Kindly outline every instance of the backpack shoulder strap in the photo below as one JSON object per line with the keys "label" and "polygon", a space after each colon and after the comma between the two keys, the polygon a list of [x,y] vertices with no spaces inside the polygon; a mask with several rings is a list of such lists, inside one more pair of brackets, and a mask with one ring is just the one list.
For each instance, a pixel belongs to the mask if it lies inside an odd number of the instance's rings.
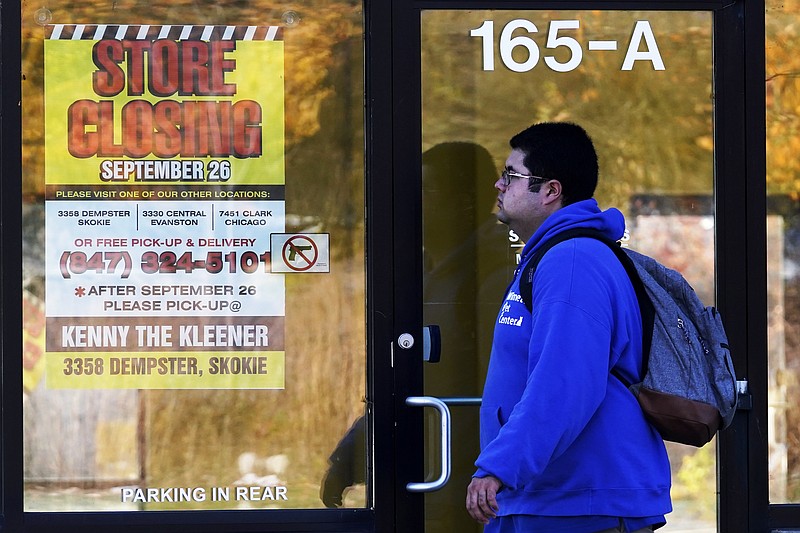
{"label": "backpack shoulder strap", "polygon": [[[638,301],[642,319],[643,335],[642,339],[643,371],[645,373],[648,366],[655,316],[655,309],[638,274],[635,264],[618,242],[606,236],[600,231],[588,228],[574,228],[558,234],[542,244],[523,267],[520,282],[520,295],[527,309],[532,311],[532,288],[535,271],[544,254],[554,246],[567,240],[579,237],[587,237],[596,239],[606,244],[615,254],[622,264],[631,280]],[[628,386],[632,385],[612,368],[612,374]]]}
{"label": "backpack shoulder strap", "polygon": [[599,231],[588,228],[573,228],[558,234],[541,244],[524,266],[521,272],[520,283],[520,295],[528,311],[532,311],[532,291],[533,279],[537,266],[547,251],[556,245],[567,240],[579,237],[591,237],[600,240],[605,238]]}

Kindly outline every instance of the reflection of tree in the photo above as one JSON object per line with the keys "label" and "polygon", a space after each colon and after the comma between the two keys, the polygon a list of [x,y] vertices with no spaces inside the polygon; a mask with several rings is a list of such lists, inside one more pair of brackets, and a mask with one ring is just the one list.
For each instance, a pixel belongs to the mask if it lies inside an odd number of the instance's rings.
{"label": "reflection of tree", "polygon": [[[144,483],[170,485],[203,483],[225,485],[237,478],[236,455],[247,451],[265,455],[286,453],[292,462],[287,481],[294,489],[293,506],[320,506],[315,488],[304,483],[318,481],[328,454],[344,430],[363,412],[366,333],[363,234],[363,52],[361,2],[353,0],[299,0],[291,5],[273,0],[175,0],[153,3],[143,0],[115,0],[103,3],[81,0],[69,3],[49,2],[55,24],[188,24],[284,26],[285,68],[286,205],[288,230],[331,231],[332,262],[337,266],[329,275],[313,274],[286,280],[286,391],[221,390],[213,391],[150,390],[141,392],[141,403],[129,405],[127,413],[135,420],[140,411],[141,458],[141,470],[147,473]],[[40,213],[44,190],[44,29],[34,23],[34,12],[41,4],[23,6],[23,188],[30,213],[24,224],[26,257],[34,258],[25,265],[26,278],[41,277],[44,220]],[[33,437],[26,432],[25,439],[63,445],[58,436],[59,428],[47,427],[44,434]],[[61,415],[55,402],[46,403],[48,391],[37,390],[43,410]],[[80,416],[64,416],[72,429],[83,429]],[[35,419],[36,413],[28,409],[25,420]],[[96,405],[85,401],[90,412]],[[85,392],[71,391],[78,398]]]}
{"label": "reflection of tree", "polygon": [[[598,147],[603,175],[597,196],[609,204],[625,206],[632,193],[662,191],[675,194],[710,193],[713,179],[712,142],[712,72],[711,17],[709,13],[585,12],[546,11],[508,12],[481,12],[460,15],[458,26],[436,12],[423,12],[423,76],[426,144],[452,138],[453,124],[460,125],[464,137],[485,145],[493,154],[505,154],[508,137],[536,120],[571,120],[586,127]],[[464,28],[477,28],[486,17],[494,19],[496,36],[507,22],[518,17],[534,21],[540,31],[533,36],[543,56],[554,53],[545,48],[549,21],[579,18],[581,29],[562,33],[584,44],[582,64],[572,72],[558,73],[549,69],[542,60],[530,73],[514,73],[504,68],[496,56],[496,71],[481,72],[481,42],[477,39],[464,38]],[[667,70],[655,72],[649,63],[640,63],[627,73],[620,70],[636,20],[650,20]],[[590,39],[618,41],[617,52],[587,52],[585,43]]]}
{"label": "reflection of tree", "polygon": [[[771,195],[787,195],[794,201],[789,209],[783,209],[782,237],[785,256],[781,264],[769,266],[780,270],[783,274],[776,284],[782,283],[783,300],[779,308],[780,314],[774,318],[779,321],[783,339],[770,339],[770,346],[782,346],[785,354],[785,368],[770,368],[770,376],[776,376],[776,385],[785,391],[785,415],[784,428],[788,472],[780,472],[788,477],[784,495],[789,502],[800,502],[800,396],[800,337],[798,333],[800,326],[800,277],[796,273],[798,224],[797,203],[800,198],[800,159],[796,156],[800,151],[800,56],[796,53],[800,46],[800,31],[797,26],[800,19],[800,1],[791,0],[783,2],[768,1],[766,5],[766,46],[767,164],[767,188]],[[781,398],[780,390],[770,390],[771,401]]]}
{"label": "reflection of tree", "polygon": [[777,194],[789,194],[795,199],[800,198],[800,159],[796,156],[800,150],[800,57],[797,53],[800,43],[797,23],[800,12],[800,2],[790,0],[785,2],[767,2],[767,55],[766,89],[767,101],[767,139],[768,147],[767,156],[768,172],[767,181],[770,193]]}

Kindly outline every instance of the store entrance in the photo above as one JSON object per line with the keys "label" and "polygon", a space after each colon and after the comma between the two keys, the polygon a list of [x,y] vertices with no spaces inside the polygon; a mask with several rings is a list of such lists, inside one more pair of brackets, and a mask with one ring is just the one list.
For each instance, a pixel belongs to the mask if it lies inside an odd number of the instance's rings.
{"label": "store entrance", "polygon": [[[715,190],[713,108],[709,95],[713,93],[713,17],[710,12],[584,11],[483,11],[422,10],[421,14],[422,218],[423,323],[438,325],[441,335],[441,360],[424,362],[424,395],[441,399],[449,408],[452,472],[448,483],[425,497],[426,532],[481,531],[464,510],[464,496],[478,451],[478,409],[498,308],[524,243],[494,217],[497,191],[493,185],[508,154],[510,136],[538,121],[568,121],[583,125],[593,139],[600,157],[601,177],[596,196],[602,208],[615,206],[624,212],[627,222],[626,244],[682,272],[709,306],[715,303]],[[669,444],[675,509],[664,531],[716,531],[716,441],[701,449]],[[435,408],[426,410],[426,460],[431,478],[441,469],[439,417]]]}
{"label": "store entrance", "polygon": [[[768,386],[778,400],[798,391],[783,351],[795,338],[780,289],[767,295],[766,256],[772,285],[780,288],[794,269],[794,206],[770,204],[769,230],[764,199],[763,3],[719,0],[592,3],[593,10],[532,10],[532,2],[507,2],[497,11],[491,2],[338,0],[214,2],[52,0],[45,5],[5,2],[2,14],[2,284],[2,520],[4,532],[161,532],[480,532],[464,510],[464,495],[478,451],[478,411],[500,300],[518,260],[522,240],[494,219],[495,181],[507,155],[509,137],[535,121],[572,121],[589,131],[600,154],[599,204],[625,213],[628,244],[681,271],[707,303],[718,305],[725,317],[739,377],[750,379],[753,407],[736,415],[733,427],[701,450],[670,445],[674,510],[664,531],[752,533],[800,525],[796,496],[788,428],[792,407],[776,400],[767,423]],[[792,79],[793,25],[778,17],[776,39],[784,47],[770,98],[776,121],[791,141]],[[245,124],[260,108],[261,145]],[[150,62],[156,40],[163,55]],[[789,141],[774,153],[793,153]],[[796,200],[794,189],[774,191]]]}

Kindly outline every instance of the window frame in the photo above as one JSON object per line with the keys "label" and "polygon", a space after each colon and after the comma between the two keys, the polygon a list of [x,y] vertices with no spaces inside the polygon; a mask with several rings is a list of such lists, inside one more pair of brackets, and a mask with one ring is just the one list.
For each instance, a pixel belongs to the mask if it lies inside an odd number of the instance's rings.
{"label": "window frame", "polygon": [[0,279],[2,360],[0,426],[2,433],[2,514],[4,530],[39,532],[78,528],[86,532],[106,532],[109,525],[132,531],[147,525],[171,531],[352,531],[415,530],[414,514],[422,516],[423,497],[405,492],[406,478],[419,478],[421,449],[410,454],[399,453],[409,443],[422,446],[421,414],[407,411],[401,399],[421,389],[421,373],[410,363],[387,357],[387,348],[401,331],[421,325],[421,310],[410,303],[412,295],[389,290],[404,274],[403,267],[418,265],[418,250],[403,253],[421,231],[419,221],[406,228],[398,211],[421,212],[406,181],[392,176],[418,176],[410,181],[419,186],[419,71],[419,12],[423,9],[580,9],[705,10],[714,11],[715,135],[718,306],[725,317],[737,370],[748,379],[754,407],[737,414],[732,427],[720,435],[718,453],[719,529],[730,533],[800,527],[800,505],[768,503],[767,444],[762,428],[767,428],[766,293],[766,143],[764,71],[764,2],[688,0],[577,2],[464,1],[365,0],[365,70],[368,279],[368,406],[372,422],[369,431],[374,457],[370,470],[373,475],[372,510],[201,511],[123,513],[23,513],[21,321],[21,152],[21,62],[20,2],[13,0],[2,5],[0,41],[0,77],[13,82],[0,84],[0,178],[4,182],[0,207]]}

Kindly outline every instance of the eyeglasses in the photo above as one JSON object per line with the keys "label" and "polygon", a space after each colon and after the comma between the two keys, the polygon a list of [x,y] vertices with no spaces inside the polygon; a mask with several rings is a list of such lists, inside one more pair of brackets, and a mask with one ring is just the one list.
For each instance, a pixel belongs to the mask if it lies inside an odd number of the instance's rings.
{"label": "eyeglasses", "polygon": [[509,187],[511,183],[512,179],[529,179],[538,180],[542,182],[550,181],[549,179],[532,175],[525,175],[514,171],[507,168],[504,168],[501,174],[502,183],[504,187]]}

